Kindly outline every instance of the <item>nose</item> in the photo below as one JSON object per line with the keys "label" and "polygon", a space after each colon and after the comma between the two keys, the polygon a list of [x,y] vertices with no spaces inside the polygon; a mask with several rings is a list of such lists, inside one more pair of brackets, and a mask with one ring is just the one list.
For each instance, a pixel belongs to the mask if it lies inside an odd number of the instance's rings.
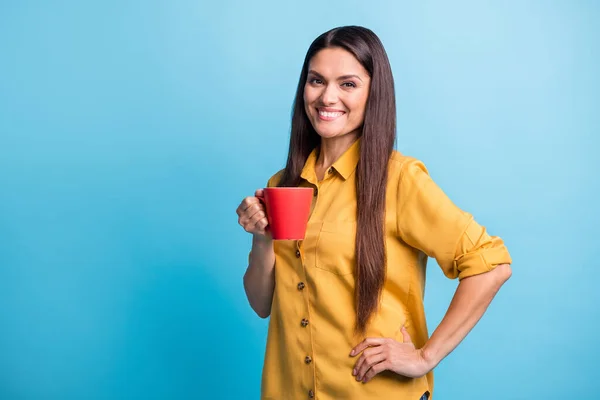
{"label": "nose", "polygon": [[337,88],[334,83],[329,85],[326,85],[321,96],[321,101],[325,106],[332,105],[338,102],[338,97]]}

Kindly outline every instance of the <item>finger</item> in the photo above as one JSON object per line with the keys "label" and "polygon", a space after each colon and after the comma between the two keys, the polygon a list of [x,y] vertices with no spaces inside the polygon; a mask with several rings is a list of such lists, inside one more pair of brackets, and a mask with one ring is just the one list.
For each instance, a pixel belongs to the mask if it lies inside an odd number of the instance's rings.
{"label": "finger", "polygon": [[358,371],[356,379],[360,381],[364,379],[369,370],[376,365],[380,363],[386,359],[386,356],[384,352],[379,352],[381,353],[374,354],[366,357],[365,360]]}
{"label": "finger", "polygon": [[257,205],[253,205],[255,206],[251,206],[238,217],[238,223],[245,229],[249,228],[252,223],[252,225],[257,221],[252,221],[252,218],[262,209]]}
{"label": "finger", "polygon": [[268,221],[264,212],[259,210],[251,219],[245,220],[242,226],[249,233],[253,233],[264,234],[266,226],[268,226]]}
{"label": "finger", "polygon": [[250,207],[255,204],[259,204],[260,203],[259,199],[253,196],[249,196],[249,197],[244,198],[242,202],[239,207],[242,213],[248,209]]}
{"label": "finger", "polygon": [[253,219],[254,217],[255,221],[258,217],[256,215],[262,212],[264,215],[264,208],[261,204],[257,203],[252,205],[245,211],[244,215],[249,221]]}
{"label": "finger", "polygon": [[260,212],[256,214],[261,216],[263,217],[258,218],[254,224],[254,227],[252,228],[254,232],[264,234],[264,230],[265,232],[267,225],[268,227],[268,221],[264,213]]}
{"label": "finger", "polygon": [[383,371],[388,369],[388,364],[385,360],[373,366],[368,370],[365,376],[362,380],[363,383],[366,383],[372,379],[378,374]]}
{"label": "finger", "polygon": [[257,222],[256,225],[257,233],[259,233],[263,235],[266,234],[267,229],[269,224],[267,218],[265,217]]}
{"label": "finger", "polygon": [[368,347],[373,346],[377,346],[383,344],[388,339],[386,338],[367,338],[360,343],[354,348],[352,350],[350,354],[350,356],[355,356],[357,355],[361,352]]}
{"label": "finger", "polygon": [[241,204],[236,208],[236,214],[241,217],[241,216],[243,213],[243,203],[239,203]]}
{"label": "finger", "polygon": [[238,215],[238,216],[242,217],[245,212],[253,203],[251,200],[245,200],[250,198],[247,198],[243,200],[238,207],[237,206],[236,212]]}
{"label": "finger", "polygon": [[239,218],[240,224],[243,226],[247,225],[254,215],[260,211],[264,211],[264,207],[260,204],[259,203],[255,203],[255,204],[250,205],[246,210],[242,212]]}
{"label": "finger", "polygon": [[266,215],[264,211],[260,210],[253,214],[253,215],[248,221],[248,226],[251,227],[257,225],[258,222],[263,219],[266,219]]}
{"label": "finger", "polygon": [[365,349],[357,361],[353,369],[353,375],[357,375],[360,369],[364,363],[366,358],[369,356],[382,352],[382,346],[378,346],[376,347],[372,347]]}
{"label": "finger", "polygon": [[406,326],[402,326],[401,330],[403,337],[403,342],[406,343],[412,343],[412,340],[408,332],[405,327]]}
{"label": "finger", "polygon": [[259,189],[255,191],[255,197],[262,197],[264,195],[264,191],[263,189]]}

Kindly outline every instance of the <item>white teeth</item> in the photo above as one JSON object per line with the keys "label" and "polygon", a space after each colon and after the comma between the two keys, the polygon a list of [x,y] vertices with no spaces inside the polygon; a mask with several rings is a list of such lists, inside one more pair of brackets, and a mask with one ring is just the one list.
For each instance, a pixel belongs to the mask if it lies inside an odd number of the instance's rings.
{"label": "white teeth", "polygon": [[322,116],[330,118],[333,118],[338,117],[344,114],[343,112],[331,112],[319,111],[319,115]]}

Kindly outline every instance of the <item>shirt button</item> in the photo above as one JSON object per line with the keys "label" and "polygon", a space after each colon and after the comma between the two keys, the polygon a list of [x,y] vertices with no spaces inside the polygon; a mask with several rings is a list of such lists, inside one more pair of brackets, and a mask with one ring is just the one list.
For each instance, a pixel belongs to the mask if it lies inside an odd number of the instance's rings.
{"label": "shirt button", "polygon": [[299,258],[300,258],[301,255],[300,250],[296,250],[296,257]]}
{"label": "shirt button", "polygon": [[302,327],[306,327],[309,323],[310,322],[306,319],[302,319],[301,323]]}
{"label": "shirt button", "polygon": [[309,390],[308,393],[309,398],[314,398],[314,392],[313,390]]}
{"label": "shirt button", "polygon": [[303,282],[299,282],[297,286],[298,290],[303,290],[305,288],[305,284]]}
{"label": "shirt button", "polygon": [[305,362],[306,364],[310,364],[312,362],[312,358],[310,356],[306,356],[305,358]]}

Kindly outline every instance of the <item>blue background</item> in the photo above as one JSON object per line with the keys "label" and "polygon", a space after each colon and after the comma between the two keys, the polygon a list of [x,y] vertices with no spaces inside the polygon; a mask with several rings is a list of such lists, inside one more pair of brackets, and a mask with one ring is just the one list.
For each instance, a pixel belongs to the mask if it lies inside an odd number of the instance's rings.
{"label": "blue background", "polygon": [[[285,164],[291,105],[304,54],[315,36],[338,25],[359,24],[372,28],[384,42],[392,64],[397,90],[399,151],[423,159],[435,180],[459,206],[471,212],[491,233],[503,237],[513,255],[513,276],[473,332],[436,370],[437,399],[561,399],[594,396],[599,349],[596,329],[599,313],[598,222],[600,94],[600,7],[593,1],[432,2],[332,1],[277,2],[113,1],[2,2],[0,6],[0,399],[258,399],[267,324],[252,313],[241,285],[251,238],[237,225],[236,206]],[[431,330],[440,322],[456,286],[431,261],[425,300]]]}

